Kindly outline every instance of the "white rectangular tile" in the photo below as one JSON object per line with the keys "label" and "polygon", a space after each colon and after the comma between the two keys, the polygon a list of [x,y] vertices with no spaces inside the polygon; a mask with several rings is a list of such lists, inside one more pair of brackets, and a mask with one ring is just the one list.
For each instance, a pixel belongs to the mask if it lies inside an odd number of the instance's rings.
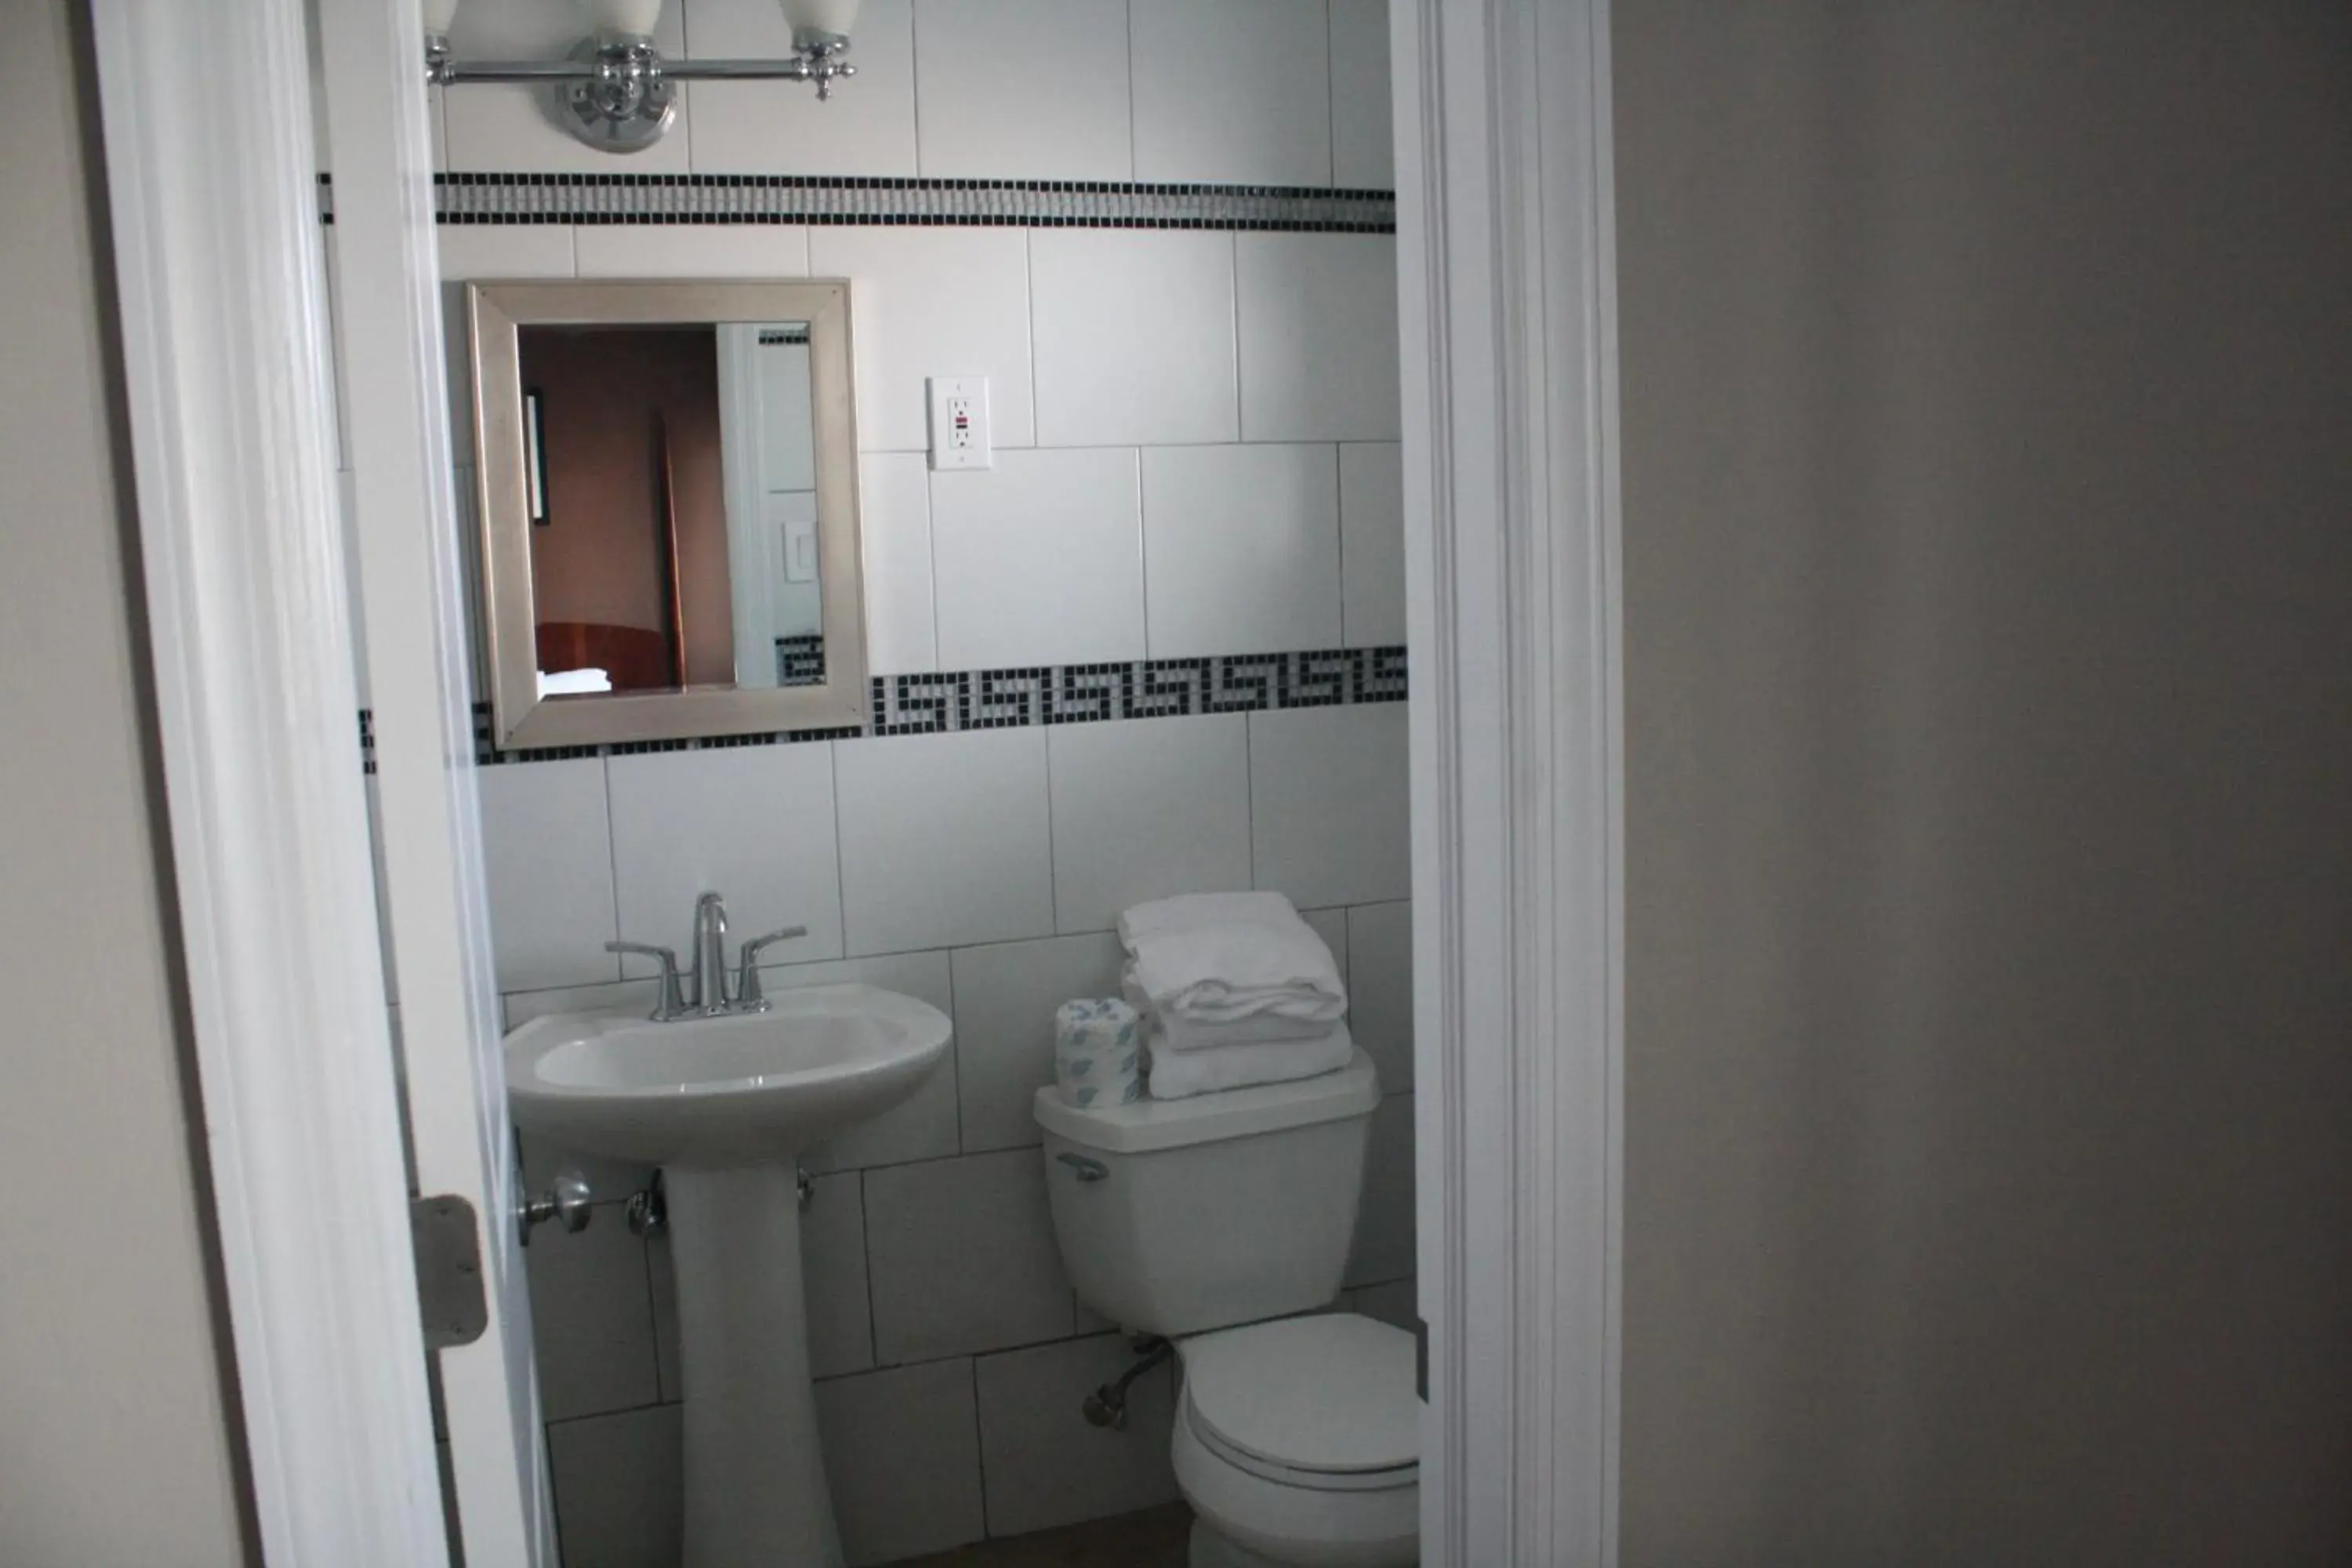
{"label": "white rectangular tile", "polygon": [[1349,973],[1349,949],[1348,911],[1343,908],[1301,910],[1301,918],[1325,943],[1332,955],[1335,965],[1343,976]]}
{"label": "white rectangular tile", "polygon": [[1394,187],[1388,0],[1329,0],[1329,48],[1334,184],[1342,188],[1385,190]]}
{"label": "white rectangular tile", "polygon": [[[802,1163],[812,1172],[837,1171],[948,1155],[957,1152],[957,1058],[953,1048],[905,1101],[803,1155]],[[953,1015],[949,954],[934,951],[762,969],[763,984],[772,994],[796,986],[862,983],[912,997]]]}
{"label": "white rectangular tile", "polygon": [[681,1406],[672,1405],[554,1424],[548,1428],[549,1459],[563,1568],[657,1568],[676,1563],[684,1528]]}
{"label": "white rectangular tile", "polygon": [[[692,163],[697,173],[913,175],[917,167],[911,0],[868,0],[857,16],[849,57],[858,74],[836,86],[830,100],[819,100],[810,84],[782,80],[690,83],[680,116],[692,121]],[[697,58],[779,58],[791,53],[791,35],[777,0],[691,0],[686,8],[688,49]]]}
{"label": "white rectangular tile", "polygon": [[1341,574],[1337,458],[1330,445],[1147,448],[1142,458],[1150,652],[1153,658],[1337,647],[1341,639]]}
{"label": "white rectangular tile", "polygon": [[1346,444],[1339,447],[1340,501],[1344,639],[1349,647],[1402,646],[1407,641],[1401,447],[1395,443]]}
{"label": "white rectangular tile", "polygon": [[952,957],[962,1148],[968,1152],[1037,1145],[1042,1138],[1031,1112],[1034,1091],[1054,1080],[1055,1009],[1070,999],[1118,995],[1124,952],[1115,934],[1103,933],[957,949]]}
{"label": "white rectangular tile", "polygon": [[837,742],[843,889],[849,948],[857,954],[898,952],[1049,935],[1053,928],[1045,729],[1025,728]]}
{"label": "white rectangular tile", "polygon": [[1255,882],[1259,889],[1283,891],[1301,907],[1376,902],[1410,897],[1410,816],[1405,703],[1395,702],[1258,712],[1250,715]]}
{"label": "white rectangular tile", "polygon": [[1393,441],[1400,435],[1398,310],[1393,236],[1320,233],[1264,233],[1236,235],[1243,439],[1253,441]]}
{"label": "white rectangular tile", "polygon": [[939,668],[936,642],[929,466],[924,456],[908,453],[866,453],[861,458],[859,508],[869,670],[878,674],[921,672]]}
{"label": "white rectangular tile", "polygon": [[[741,941],[799,923],[810,933],[765,950],[770,960],[799,962],[840,956],[843,952],[830,743],[815,742],[626,754],[608,758],[619,927],[624,939],[675,948],[684,967],[690,964],[694,906],[700,893],[718,890],[728,901],[730,954]],[[629,958],[625,973],[653,973],[650,960]]]}
{"label": "white rectangular tile", "polygon": [[501,991],[585,984],[616,979],[621,972],[603,945],[617,936],[610,828],[604,763],[598,758],[501,764],[478,770],[484,858],[497,984]]}
{"label": "white rectangular tile", "polygon": [[990,380],[990,408],[998,451],[1034,445],[1031,360],[1027,236],[1019,228],[816,227],[810,237],[812,275],[851,279],[856,355],[858,437],[866,450],[926,451],[928,445],[927,378],[934,375],[984,376]]}
{"label": "white rectangular tile", "polygon": [[1412,906],[1409,900],[1354,907],[1347,911],[1349,948],[1346,970],[1349,994],[1349,1025],[1354,1039],[1374,1060],[1385,1093],[1410,1092],[1413,1082],[1413,1020]]}
{"label": "white rectangular tile", "polygon": [[982,1357],[975,1364],[988,1528],[992,1536],[1019,1535],[1156,1506],[1174,1500],[1179,1494],[1170,1458],[1174,1384],[1170,1366],[1158,1367],[1130,1386],[1125,1428],[1116,1431],[1089,1424],[1071,1394],[1115,1380],[1135,1362],[1123,1335],[1109,1334]]}
{"label": "white rectangular tile", "polygon": [[1134,110],[1135,177],[1139,180],[1325,186],[1332,175],[1328,28],[1324,0],[1133,0],[1130,9]]}
{"label": "white rectangular tile", "polygon": [[[443,280],[443,319],[448,351],[448,384],[451,399],[452,458],[460,465],[470,463],[474,444],[473,380],[470,339],[463,283],[470,280],[569,278],[576,272],[572,228],[555,225],[438,225],[436,230],[438,274]],[[459,510],[467,530],[468,573],[474,573],[471,524],[475,510],[469,469],[460,475]]]}
{"label": "white rectangular tile", "polygon": [[808,229],[797,225],[649,224],[583,226],[574,234],[575,264],[578,277],[625,279],[800,278],[808,276]]}
{"label": "white rectangular tile", "polygon": [[1350,1288],[1404,1279],[1415,1273],[1413,1096],[1390,1095],[1374,1112],[1367,1156],[1365,1181],[1352,1250],[1344,1282]]}
{"label": "white rectangular tile", "polygon": [[1111,930],[1121,911],[1135,903],[1181,893],[1244,889],[1251,881],[1247,720],[1238,713],[1051,727],[1049,740],[1056,925],[1063,932]]}
{"label": "white rectangular tile", "polygon": [[884,1365],[1006,1348],[1068,1336],[1074,1328],[1073,1300],[1051,1226],[1042,1155],[1033,1148],[871,1170],[864,1175],[869,1278],[874,1305],[876,1357]]}
{"label": "white rectangular tile", "polygon": [[938,1552],[982,1538],[985,1532],[971,1363],[957,1359],[819,1382],[815,1386],[820,1438],[846,1562],[853,1568]]}
{"label": "white rectangular tile", "polygon": [[918,0],[914,22],[921,174],[928,177],[1037,178],[1124,181],[1132,177],[1126,0],[997,0],[982,6],[966,0]]}
{"label": "white rectangular tile", "polygon": [[1143,658],[1145,570],[1137,454],[1130,448],[999,451],[992,469],[937,472],[929,476],[939,658],[944,669],[963,669]]}
{"label": "white rectangular tile", "polygon": [[627,1229],[618,1204],[597,1205],[589,1227],[573,1235],[552,1224],[536,1226],[523,1255],[529,1277],[535,1355],[544,1416],[553,1421],[649,1405],[659,1398],[652,1299],[644,1242]]}
{"label": "white rectangular tile", "polygon": [[[642,151],[621,157],[584,144],[554,122],[547,110],[547,86],[476,84],[444,92],[445,153],[447,169],[464,172],[528,172],[659,174],[686,173],[691,166],[688,117],[683,111],[662,140]],[[453,52],[459,59],[562,59],[590,30],[579,6],[536,0],[469,0],[458,8],[450,35]],[[684,5],[666,5],[653,38],[657,48],[673,58],[685,48]]]}
{"label": "white rectangular tile", "polygon": [[1215,232],[1046,229],[1032,232],[1031,247],[1038,443],[1055,447],[1230,442],[1239,438],[1233,235]]}
{"label": "white rectangular tile", "polygon": [[[874,1365],[865,1256],[861,1183],[856,1172],[814,1177],[809,1202],[800,1215],[806,1335],[812,1376],[823,1378],[867,1370]],[[658,1232],[646,1242],[663,1399],[679,1400],[683,1389],[674,1263],[668,1236]]]}

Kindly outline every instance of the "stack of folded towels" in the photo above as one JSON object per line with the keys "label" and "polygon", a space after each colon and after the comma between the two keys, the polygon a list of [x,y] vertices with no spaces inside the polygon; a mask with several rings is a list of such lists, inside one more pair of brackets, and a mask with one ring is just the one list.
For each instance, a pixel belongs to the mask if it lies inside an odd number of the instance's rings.
{"label": "stack of folded towels", "polygon": [[1352,1058],[1345,987],[1328,948],[1279,893],[1222,893],[1181,896],[1133,906],[1120,917],[1118,930],[1128,955],[1123,989],[1149,1025],[1150,1094],[1159,1100],[1311,1077],[1345,1068]]}

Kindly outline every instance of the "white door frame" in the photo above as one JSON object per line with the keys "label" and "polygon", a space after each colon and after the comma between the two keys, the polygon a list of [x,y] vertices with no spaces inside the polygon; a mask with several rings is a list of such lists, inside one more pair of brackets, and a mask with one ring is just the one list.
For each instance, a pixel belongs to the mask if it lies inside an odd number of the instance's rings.
{"label": "white door frame", "polygon": [[[1421,1294],[1433,1343],[1423,1446],[1424,1563],[1449,1567],[1615,1563],[1622,1045],[1622,843],[1614,322],[1607,0],[1392,0],[1411,642]],[[301,0],[95,0],[127,387],[177,884],[243,1416],[264,1555],[272,1565],[410,1568],[445,1562],[356,744],[352,643],[336,496]],[[385,264],[407,300],[432,300],[431,247],[415,232]],[[478,860],[455,856],[440,910],[403,922],[457,921],[479,899]],[[395,31],[417,31],[415,0],[336,0],[379,8]],[[404,689],[421,703],[445,672],[418,669]],[[443,352],[412,320],[411,360]],[[441,474],[408,478],[427,510]],[[429,226],[429,201],[409,200],[407,224]],[[441,812],[419,788],[417,820]]]}

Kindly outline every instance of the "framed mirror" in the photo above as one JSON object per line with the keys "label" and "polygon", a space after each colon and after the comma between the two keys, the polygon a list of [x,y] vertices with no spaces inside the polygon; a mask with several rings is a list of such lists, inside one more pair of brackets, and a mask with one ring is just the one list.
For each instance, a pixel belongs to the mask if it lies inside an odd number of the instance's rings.
{"label": "framed mirror", "polygon": [[861,720],[866,682],[848,284],[842,281],[484,281],[467,287],[476,421],[485,641],[498,746],[536,748],[850,726]]}

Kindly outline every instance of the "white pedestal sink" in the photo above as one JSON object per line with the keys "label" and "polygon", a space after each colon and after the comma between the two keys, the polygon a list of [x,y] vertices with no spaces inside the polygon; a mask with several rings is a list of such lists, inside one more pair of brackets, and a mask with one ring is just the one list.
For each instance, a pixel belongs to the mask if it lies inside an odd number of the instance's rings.
{"label": "white pedestal sink", "polygon": [[532,1020],[506,1039],[506,1076],[517,1124],[565,1149],[663,1166],[677,1279],[684,1387],[686,1568],[838,1568],[843,1561],[817,1436],[806,1344],[794,1156],[907,1099],[943,1057],[952,1036],[949,1018],[923,1002],[871,986],[850,984],[780,991],[768,1012],[651,1024],[641,1018],[564,1014]]}

